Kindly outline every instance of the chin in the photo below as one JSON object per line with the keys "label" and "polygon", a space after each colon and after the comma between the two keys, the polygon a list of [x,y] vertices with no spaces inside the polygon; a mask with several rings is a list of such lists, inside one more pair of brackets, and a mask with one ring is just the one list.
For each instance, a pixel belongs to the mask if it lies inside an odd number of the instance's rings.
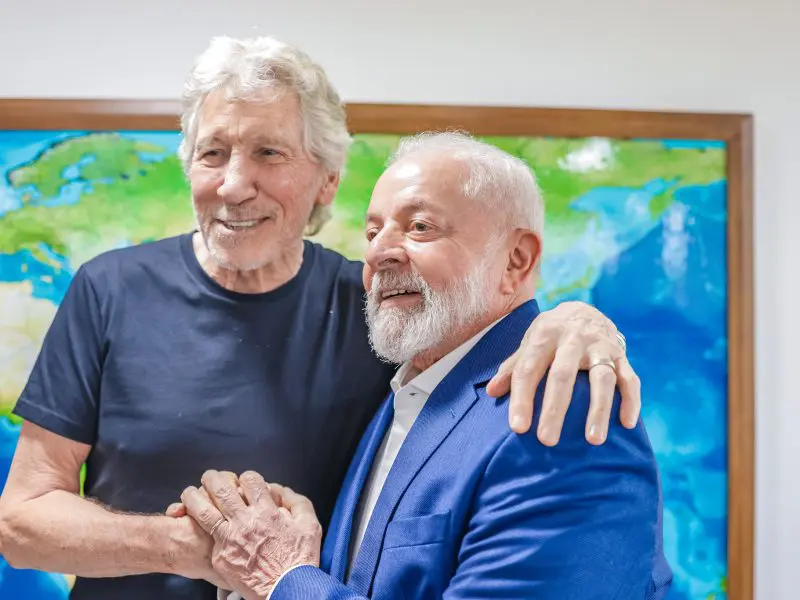
{"label": "chin", "polygon": [[275,259],[266,252],[245,252],[240,249],[233,250],[218,246],[212,243],[209,249],[211,257],[215,263],[226,270],[237,271],[254,271],[266,266]]}

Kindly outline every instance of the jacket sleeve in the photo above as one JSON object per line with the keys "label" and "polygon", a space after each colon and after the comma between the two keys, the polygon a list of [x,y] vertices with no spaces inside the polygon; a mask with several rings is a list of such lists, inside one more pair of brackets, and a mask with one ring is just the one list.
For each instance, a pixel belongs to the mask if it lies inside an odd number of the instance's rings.
{"label": "jacket sleeve", "polygon": [[[582,373],[578,378],[559,444],[552,448],[543,446],[536,438],[538,413],[528,435],[510,434],[498,448],[487,467],[474,502],[465,536],[460,547],[456,572],[444,595],[444,599],[489,598],[552,600],[642,600],[650,595],[660,516],[660,493],[655,459],[641,421],[633,431],[619,425],[619,394],[616,398],[607,443],[594,447],[584,440],[585,421],[589,403],[588,378]],[[541,389],[535,405],[542,406]]]}
{"label": "jacket sleeve", "polygon": [[311,598],[318,600],[367,600],[366,596],[361,596],[355,593],[335,578],[318,568],[310,566],[301,566],[293,569],[280,579],[272,591],[269,600],[307,600]]}

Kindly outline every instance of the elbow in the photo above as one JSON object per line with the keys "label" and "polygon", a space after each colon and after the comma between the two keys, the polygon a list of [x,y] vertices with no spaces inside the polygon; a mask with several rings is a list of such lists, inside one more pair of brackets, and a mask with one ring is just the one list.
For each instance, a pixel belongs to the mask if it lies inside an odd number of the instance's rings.
{"label": "elbow", "polygon": [[25,550],[27,537],[25,533],[26,528],[18,506],[10,506],[4,502],[0,504],[0,554],[10,566],[16,569],[26,569],[35,568],[26,558],[28,554]]}

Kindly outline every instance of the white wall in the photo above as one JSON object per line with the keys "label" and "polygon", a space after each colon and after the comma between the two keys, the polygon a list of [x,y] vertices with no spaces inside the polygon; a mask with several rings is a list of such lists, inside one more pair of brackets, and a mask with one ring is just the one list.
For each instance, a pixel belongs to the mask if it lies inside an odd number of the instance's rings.
{"label": "white wall", "polygon": [[0,0],[0,96],[175,98],[193,58],[215,33],[239,36],[270,34],[298,44],[323,63],[347,101],[427,102],[751,112],[756,115],[756,188],[757,514],[757,598],[765,600],[788,600],[797,597],[796,570],[800,533],[800,406],[793,377],[797,370],[800,311],[794,306],[800,296],[799,239],[800,116],[800,4],[795,0],[549,0],[436,0],[393,2],[342,0],[243,1],[199,0],[138,0],[132,3],[103,0]]}

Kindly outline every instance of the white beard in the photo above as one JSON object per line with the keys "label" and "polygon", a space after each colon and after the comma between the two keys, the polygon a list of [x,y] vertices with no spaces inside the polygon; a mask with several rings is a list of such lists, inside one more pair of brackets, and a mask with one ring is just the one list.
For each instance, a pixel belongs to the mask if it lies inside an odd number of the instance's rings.
{"label": "white beard", "polygon": [[[385,361],[401,364],[428,350],[437,347],[466,326],[476,321],[486,313],[490,294],[491,252],[486,255],[464,279],[458,280],[442,291],[434,291],[417,272],[401,273],[393,271],[383,271],[375,274],[367,298],[366,310],[370,342],[374,352]],[[380,308],[379,303],[379,289],[399,289],[419,291],[422,297],[422,305],[411,308]]]}

